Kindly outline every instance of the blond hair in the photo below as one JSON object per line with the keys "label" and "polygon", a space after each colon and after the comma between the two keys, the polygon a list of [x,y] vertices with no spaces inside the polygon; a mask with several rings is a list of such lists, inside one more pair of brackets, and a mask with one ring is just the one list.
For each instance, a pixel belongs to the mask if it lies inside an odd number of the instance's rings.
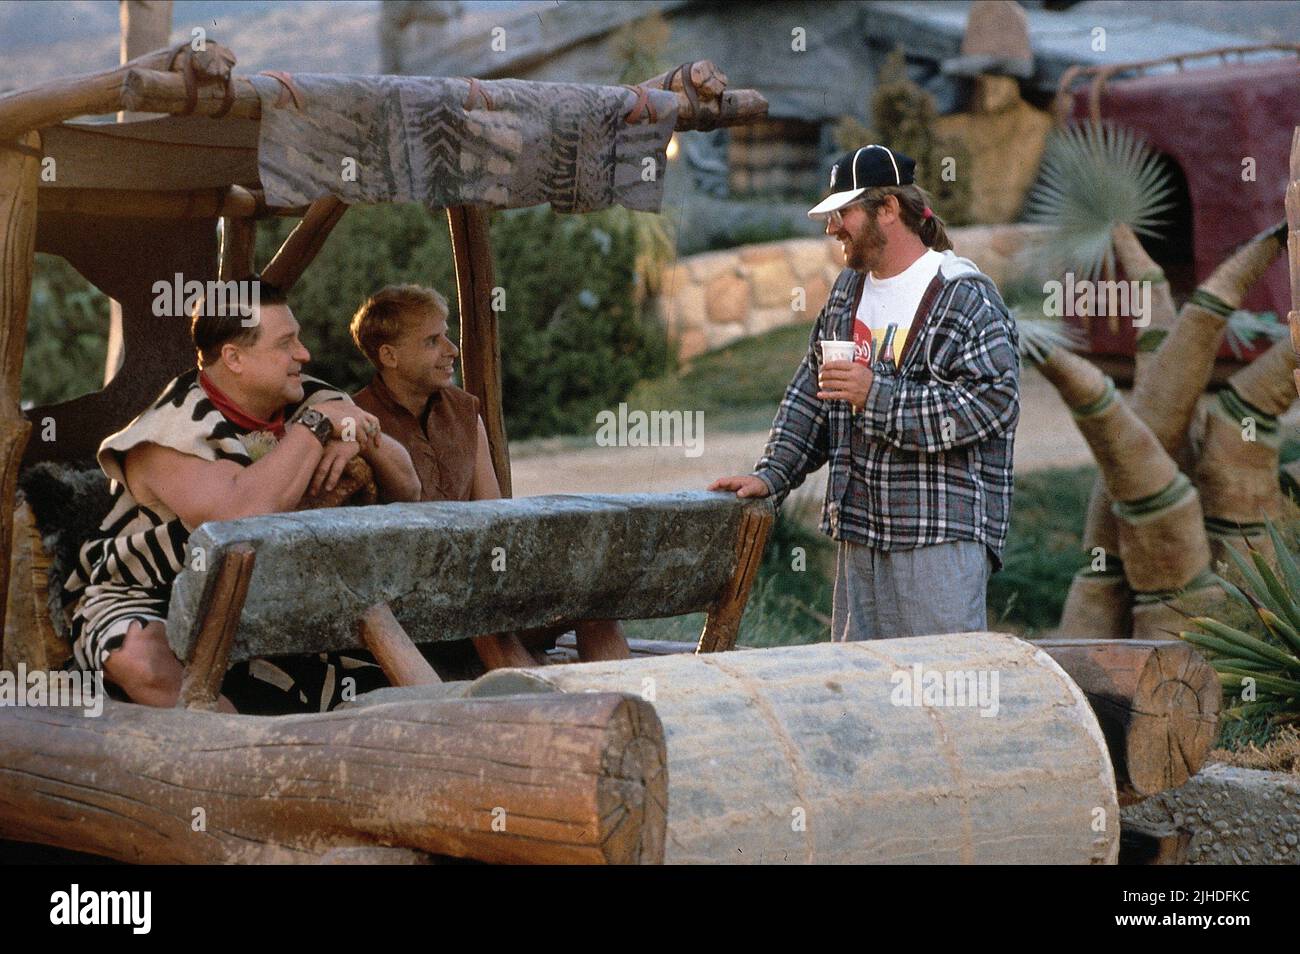
{"label": "blond hair", "polygon": [[381,345],[392,343],[399,337],[410,318],[416,315],[423,316],[430,313],[443,317],[450,313],[445,297],[434,289],[413,284],[385,286],[369,297],[354,314],[350,324],[350,331],[355,344],[377,368],[380,364],[378,355]]}

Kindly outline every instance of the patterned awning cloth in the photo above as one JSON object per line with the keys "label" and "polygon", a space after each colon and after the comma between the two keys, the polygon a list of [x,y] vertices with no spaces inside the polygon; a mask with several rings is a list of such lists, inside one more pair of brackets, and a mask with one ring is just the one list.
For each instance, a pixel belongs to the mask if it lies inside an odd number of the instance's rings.
{"label": "patterned awning cloth", "polygon": [[263,103],[259,139],[259,171],[268,205],[299,206],[330,193],[347,203],[420,202],[433,209],[463,204],[509,209],[548,203],[559,212],[588,212],[618,204],[634,210],[658,211],[661,206],[667,145],[676,121],[676,96],[663,90],[649,93],[656,121],[644,109],[635,125],[624,122],[638,95],[624,87],[505,80],[479,81],[471,103],[469,81],[455,78],[297,74],[290,77],[295,97],[273,76],[250,77]]}

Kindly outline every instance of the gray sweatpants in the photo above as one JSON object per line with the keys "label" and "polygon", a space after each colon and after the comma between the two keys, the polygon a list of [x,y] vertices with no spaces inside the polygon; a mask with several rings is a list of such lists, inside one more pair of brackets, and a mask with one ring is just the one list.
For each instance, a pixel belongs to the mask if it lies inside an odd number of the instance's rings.
{"label": "gray sweatpants", "polygon": [[971,541],[949,542],[906,550],[886,551],[841,540],[838,548],[831,631],[832,641],[852,641],[987,630],[986,589],[993,563],[984,544]]}

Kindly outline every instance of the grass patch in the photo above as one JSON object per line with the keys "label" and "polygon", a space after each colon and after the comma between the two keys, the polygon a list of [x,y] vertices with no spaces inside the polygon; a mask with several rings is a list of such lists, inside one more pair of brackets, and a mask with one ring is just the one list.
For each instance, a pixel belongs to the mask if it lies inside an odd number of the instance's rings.
{"label": "grass patch", "polygon": [[[807,499],[783,505],[777,516],[741,622],[738,644],[746,646],[763,647],[806,644],[825,641],[828,635],[833,587],[834,543],[809,524],[817,505]],[[627,621],[623,627],[628,638],[697,642],[704,624],[704,613],[659,619]]]}
{"label": "grass patch", "polygon": [[1096,467],[1084,467],[1047,470],[1016,477],[1010,526],[1004,553],[1004,568],[990,579],[987,600],[990,616],[1000,625],[1006,624],[1030,637],[1057,626],[1073,575],[1089,562],[1081,541],[1089,494],[1097,475]]}
{"label": "grass patch", "polygon": [[781,399],[806,351],[810,328],[801,324],[782,328],[738,341],[731,345],[698,357],[684,373],[672,373],[637,383],[626,399],[629,409],[704,411],[709,429],[725,431],[740,431],[764,429],[770,426]]}
{"label": "grass patch", "polygon": [[[1017,479],[1008,542],[1004,552],[1004,569],[990,579],[987,600],[990,616],[998,626],[1030,637],[1056,627],[1074,573],[1088,562],[1080,543],[1087,502],[1096,473],[1095,468],[1082,467],[1038,472]],[[804,497],[780,510],[742,622],[739,643],[750,646],[797,645],[827,640],[829,633],[836,544],[814,528],[820,503]],[[625,629],[629,638],[697,641],[704,622],[703,613],[680,617],[626,622]]]}

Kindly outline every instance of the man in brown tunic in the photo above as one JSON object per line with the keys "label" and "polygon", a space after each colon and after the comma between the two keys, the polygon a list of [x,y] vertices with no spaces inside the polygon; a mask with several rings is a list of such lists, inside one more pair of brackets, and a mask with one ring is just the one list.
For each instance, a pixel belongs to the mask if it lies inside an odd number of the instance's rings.
{"label": "man in brown tunic", "polygon": [[[416,285],[387,286],[370,297],[355,313],[350,328],[354,341],[377,370],[371,382],[354,396],[355,404],[378,418],[383,432],[407,448],[420,480],[422,501],[465,501],[501,498],[501,492],[490,457],[487,434],[476,397],[451,383],[458,348],[447,335],[448,306],[440,292]],[[583,660],[627,658],[629,653],[617,620],[590,620],[572,624]],[[486,667],[537,665],[536,661],[516,635],[502,634],[475,638],[475,646]],[[570,627],[562,625],[524,633],[531,641],[550,641]]]}

